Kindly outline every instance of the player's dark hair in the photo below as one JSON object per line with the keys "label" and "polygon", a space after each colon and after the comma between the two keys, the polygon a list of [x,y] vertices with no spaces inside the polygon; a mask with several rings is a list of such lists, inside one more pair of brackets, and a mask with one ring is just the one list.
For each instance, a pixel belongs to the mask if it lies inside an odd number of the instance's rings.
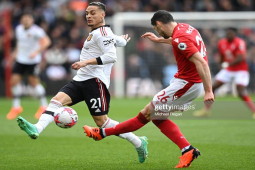
{"label": "player's dark hair", "polygon": [[160,10],[156,12],[151,19],[151,25],[156,26],[156,21],[159,21],[163,23],[164,24],[171,23],[169,22],[174,22],[173,16],[167,11],[163,10]]}
{"label": "player's dark hair", "polygon": [[34,17],[34,16],[32,12],[30,11],[24,11],[21,16],[23,16],[27,15],[32,17],[33,19]]}
{"label": "player's dark hair", "polygon": [[232,32],[237,33],[237,29],[233,27],[229,27],[225,30],[228,31],[234,31]]}
{"label": "player's dark hair", "polygon": [[96,6],[100,9],[102,9],[105,13],[106,11],[106,5],[100,2],[92,2],[87,6]]}

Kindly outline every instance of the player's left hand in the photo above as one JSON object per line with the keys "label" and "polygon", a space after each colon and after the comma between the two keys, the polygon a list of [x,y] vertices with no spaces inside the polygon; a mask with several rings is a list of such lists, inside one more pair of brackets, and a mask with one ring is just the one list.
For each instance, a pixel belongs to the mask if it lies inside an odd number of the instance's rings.
{"label": "player's left hand", "polygon": [[153,33],[151,32],[147,32],[140,37],[145,38],[146,38],[146,37],[152,41],[154,42],[158,42],[159,38]]}
{"label": "player's left hand", "polygon": [[88,64],[84,61],[80,61],[78,62],[74,62],[76,63],[72,64],[72,69],[77,70],[81,68],[82,67],[84,67]]}
{"label": "player's left hand", "polygon": [[130,40],[132,38],[127,35],[129,34],[124,34],[126,35],[121,35],[121,37],[123,37],[128,43]]}
{"label": "player's left hand", "polygon": [[29,59],[32,59],[36,57],[38,53],[39,52],[35,51],[31,53],[29,57],[31,58]]}
{"label": "player's left hand", "polygon": [[214,100],[214,96],[213,92],[205,92],[204,101],[205,104],[209,106],[209,105],[213,104]]}

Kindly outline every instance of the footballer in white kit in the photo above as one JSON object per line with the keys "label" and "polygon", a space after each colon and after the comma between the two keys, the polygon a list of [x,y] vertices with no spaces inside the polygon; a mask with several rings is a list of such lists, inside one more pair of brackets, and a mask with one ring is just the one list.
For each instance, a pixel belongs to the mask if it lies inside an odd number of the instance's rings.
{"label": "footballer in white kit", "polygon": [[116,46],[126,46],[126,40],[118,36],[114,35],[109,26],[105,25],[94,29],[90,32],[88,37],[84,43],[80,56],[80,61],[84,61],[92,59],[96,59],[98,65],[88,65],[84,67],[79,68],[77,74],[70,83],[63,87],[60,91],[68,94],[72,100],[71,106],[81,101],[85,101],[90,111],[91,115],[95,116],[107,114],[109,109],[110,95],[108,90],[110,83],[110,77],[111,69],[114,63],[117,59],[116,50]]}
{"label": "footballer in white kit", "polygon": [[6,118],[10,120],[16,118],[18,114],[20,114],[23,110],[20,104],[20,98],[22,94],[22,87],[20,83],[22,77],[25,73],[28,74],[28,80],[30,85],[33,89],[35,94],[34,95],[40,98],[40,106],[35,114],[35,118],[39,119],[40,116],[45,109],[47,105],[47,101],[45,97],[45,91],[44,87],[40,84],[39,73],[39,67],[36,66],[40,63],[42,58],[41,52],[45,50],[51,43],[49,38],[46,34],[43,29],[33,23],[33,16],[29,13],[24,13],[21,18],[21,24],[17,26],[15,30],[16,40],[16,47],[13,53],[11,60],[15,60],[12,72],[11,81],[12,90],[13,98],[13,103],[12,107],[10,111],[7,115]]}
{"label": "footballer in white kit", "polygon": [[[117,61],[116,46],[125,46],[130,39],[127,35],[118,36],[114,35],[110,27],[106,25],[104,20],[105,14],[105,4],[98,2],[91,2],[86,9],[86,17],[89,27],[91,27],[91,31],[84,43],[80,56],[80,61],[76,62],[72,65],[72,69],[78,70],[77,74],[72,81],[59,90],[57,95],[52,98],[49,105],[36,124],[31,124],[22,117],[18,117],[17,121],[21,129],[25,131],[32,139],[38,138],[40,133],[46,128],[48,124],[54,121],[54,112],[65,105],[73,105],[82,101],[85,101],[90,112],[97,126],[103,128],[112,127],[120,123],[107,117],[109,111],[110,103],[110,94],[108,90],[110,83],[110,75],[113,64]],[[138,154],[139,162],[144,162],[147,156],[147,137],[138,137],[132,133],[125,133],[123,134],[116,135],[129,141],[135,148]]]}

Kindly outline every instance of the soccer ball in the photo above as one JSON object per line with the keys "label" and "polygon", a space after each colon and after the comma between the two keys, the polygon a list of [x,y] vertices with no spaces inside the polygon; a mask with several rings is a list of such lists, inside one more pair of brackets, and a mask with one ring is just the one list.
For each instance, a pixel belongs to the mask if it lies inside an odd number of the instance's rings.
{"label": "soccer ball", "polygon": [[57,126],[61,127],[62,128],[70,128],[75,125],[78,120],[78,117],[77,112],[73,109],[69,107],[62,107],[58,109],[54,114],[54,120]]}

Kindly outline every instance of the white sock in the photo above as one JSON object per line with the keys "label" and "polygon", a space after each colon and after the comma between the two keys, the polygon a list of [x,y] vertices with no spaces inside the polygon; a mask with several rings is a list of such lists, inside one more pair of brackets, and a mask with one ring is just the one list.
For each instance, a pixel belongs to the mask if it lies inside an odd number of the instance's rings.
{"label": "white sock", "polygon": [[15,97],[13,98],[12,107],[16,108],[19,107],[20,107],[20,97]]}
{"label": "white sock", "polygon": [[48,114],[42,114],[39,119],[39,120],[35,125],[39,133],[40,134],[50,123],[54,121],[54,120],[53,116],[52,116]]}
{"label": "white sock", "polygon": [[[35,125],[39,133],[41,133],[50,123],[54,121],[54,119],[52,115],[43,113],[40,118],[38,122]],[[46,110],[47,111],[53,112],[53,113],[58,109],[62,107],[63,107],[61,103],[56,100],[52,99]]]}
{"label": "white sock", "polygon": [[183,152],[187,150],[188,148],[189,150],[190,145],[187,146],[182,149],[181,148],[181,152]]}
{"label": "white sock", "polygon": [[21,84],[18,84],[12,87],[13,100],[12,107],[20,107],[20,97],[22,94],[22,88]]}
{"label": "white sock", "polygon": [[[135,148],[136,148],[140,147],[142,143],[141,142],[141,141],[136,135],[131,132],[128,133],[120,134],[119,133],[118,137],[128,140],[129,142],[133,144]],[[108,118],[106,122],[103,124],[101,128],[109,128],[114,126],[120,123],[116,121],[109,118]],[[104,130],[103,131],[103,132],[106,137]]]}
{"label": "white sock", "polygon": [[42,107],[46,107],[48,104],[47,100],[45,96],[41,97],[40,98],[40,104]]}
{"label": "white sock", "polygon": [[42,107],[46,107],[48,103],[47,104],[47,100],[45,96],[45,91],[44,87],[40,84],[36,85],[34,89],[36,93],[36,96],[40,97],[40,104]]}

